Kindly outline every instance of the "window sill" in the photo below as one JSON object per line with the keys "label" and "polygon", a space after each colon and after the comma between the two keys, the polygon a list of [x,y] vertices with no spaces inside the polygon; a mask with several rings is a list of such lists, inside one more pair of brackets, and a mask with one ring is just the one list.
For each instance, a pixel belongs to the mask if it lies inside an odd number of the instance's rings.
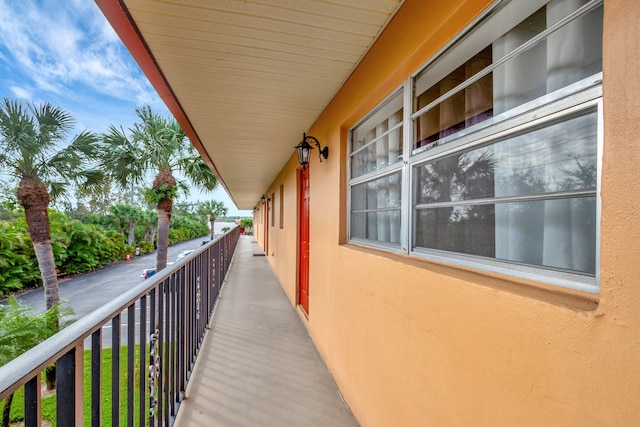
{"label": "window sill", "polygon": [[377,256],[415,268],[425,269],[435,273],[465,281],[476,285],[488,287],[578,311],[593,311],[597,309],[599,302],[599,295],[552,285],[544,283],[471,267],[457,265],[410,255],[395,253],[373,247],[363,246],[351,242],[340,245],[343,249],[355,251]]}

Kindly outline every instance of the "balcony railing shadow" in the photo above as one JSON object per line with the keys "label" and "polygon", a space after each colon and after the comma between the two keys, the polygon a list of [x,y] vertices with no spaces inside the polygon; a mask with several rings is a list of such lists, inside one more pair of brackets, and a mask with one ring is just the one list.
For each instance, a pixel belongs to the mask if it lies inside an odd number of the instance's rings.
{"label": "balcony railing shadow", "polygon": [[[104,426],[102,418],[103,402],[110,402],[112,425],[171,425],[182,400],[224,280],[228,271],[240,234],[239,229],[235,228],[199,249],[187,260],[173,265],[84,317],[42,343],[0,368],[0,402],[24,385],[24,426],[41,426],[41,375],[48,366],[56,363],[56,418],[58,426],[85,425],[85,394],[90,397],[90,426]],[[111,347],[110,397],[103,395],[103,356],[107,350],[102,347]],[[112,327],[111,345],[103,345],[103,327]],[[90,339],[90,362],[85,366],[85,339]],[[91,371],[89,384],[83,384],[85,370]]]}

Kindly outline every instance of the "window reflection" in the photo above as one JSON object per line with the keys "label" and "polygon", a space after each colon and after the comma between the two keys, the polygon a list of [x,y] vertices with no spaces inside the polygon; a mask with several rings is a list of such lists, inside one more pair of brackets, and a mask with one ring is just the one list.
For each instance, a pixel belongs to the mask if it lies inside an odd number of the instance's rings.
{"label": "window reflection", "polygon": [[[419,247],[451,251],[543,266],[574,270],[591,274],[595,272],[595,197],[588,197],[595,191],[597,182],[596,159],[596,112],[588,113],[499,141],[494,144],[451,155],[416,167],[413,172],[416,182],[416,213],[415,244]],[[584,194],[562,196],[563,192],[588,191]],[[559,194],[559,199],[545,200],[550,194]],[[532,200],[507,200],[529,196]],[[495,198],[507,199],[502,202],[490,200]],[[435,203],[440,205],[433,208],[428,206]]]}

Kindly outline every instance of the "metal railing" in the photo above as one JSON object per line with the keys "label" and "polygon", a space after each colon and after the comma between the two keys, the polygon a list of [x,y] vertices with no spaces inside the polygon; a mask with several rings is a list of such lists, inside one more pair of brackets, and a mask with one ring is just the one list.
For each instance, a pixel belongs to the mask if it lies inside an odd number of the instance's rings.
{"label": "metal railing", "polygon": [[[58,426],[85,425],[85,412],[91,426],[103,426],[103,403],[111,402],[111,425],[171,426],[175,418],[194,364],[240,235],[238,226],[200,249],[185,261],[172,265],[99,309],[77,321],[42,343],[0,368],[0,400],[3,400],[24,385],[25,427],[41,426],[41,376],[45,369],[55,362],[56,368],[56,418]],[[109,352],[107,331],[111,331],[110,372],[103,372],[102,368],[109,365],[105,352]],[[107,396],[103,395],[104,377],[110,376],[111,393]],[[90,342],[90,361],[85,365],[85,344]],[[83,381],[85,370],[90,370],[90,381]],[[91,404],[85,408],[85,393]]]}

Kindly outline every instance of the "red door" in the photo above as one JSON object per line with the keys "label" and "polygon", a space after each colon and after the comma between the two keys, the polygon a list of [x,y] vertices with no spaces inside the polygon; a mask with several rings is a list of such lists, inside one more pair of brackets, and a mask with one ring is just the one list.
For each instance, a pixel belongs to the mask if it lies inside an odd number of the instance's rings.
{"label": "red door", "polygon": [[268,256],[269,250],[269,220],[268,222],[270,206],[269,203],[269,199],[265,200],[263,217],[264,227],[264,251],[266,256]]}
{"label": "red door", "polygon": [[299,247],[299,303],[305,313],[309,314],[309,202],[310,198],[309,185],[309,167],[300,171],[300,195],[299,199],[300,203],[299,216],[299,240],[300,238]]}

